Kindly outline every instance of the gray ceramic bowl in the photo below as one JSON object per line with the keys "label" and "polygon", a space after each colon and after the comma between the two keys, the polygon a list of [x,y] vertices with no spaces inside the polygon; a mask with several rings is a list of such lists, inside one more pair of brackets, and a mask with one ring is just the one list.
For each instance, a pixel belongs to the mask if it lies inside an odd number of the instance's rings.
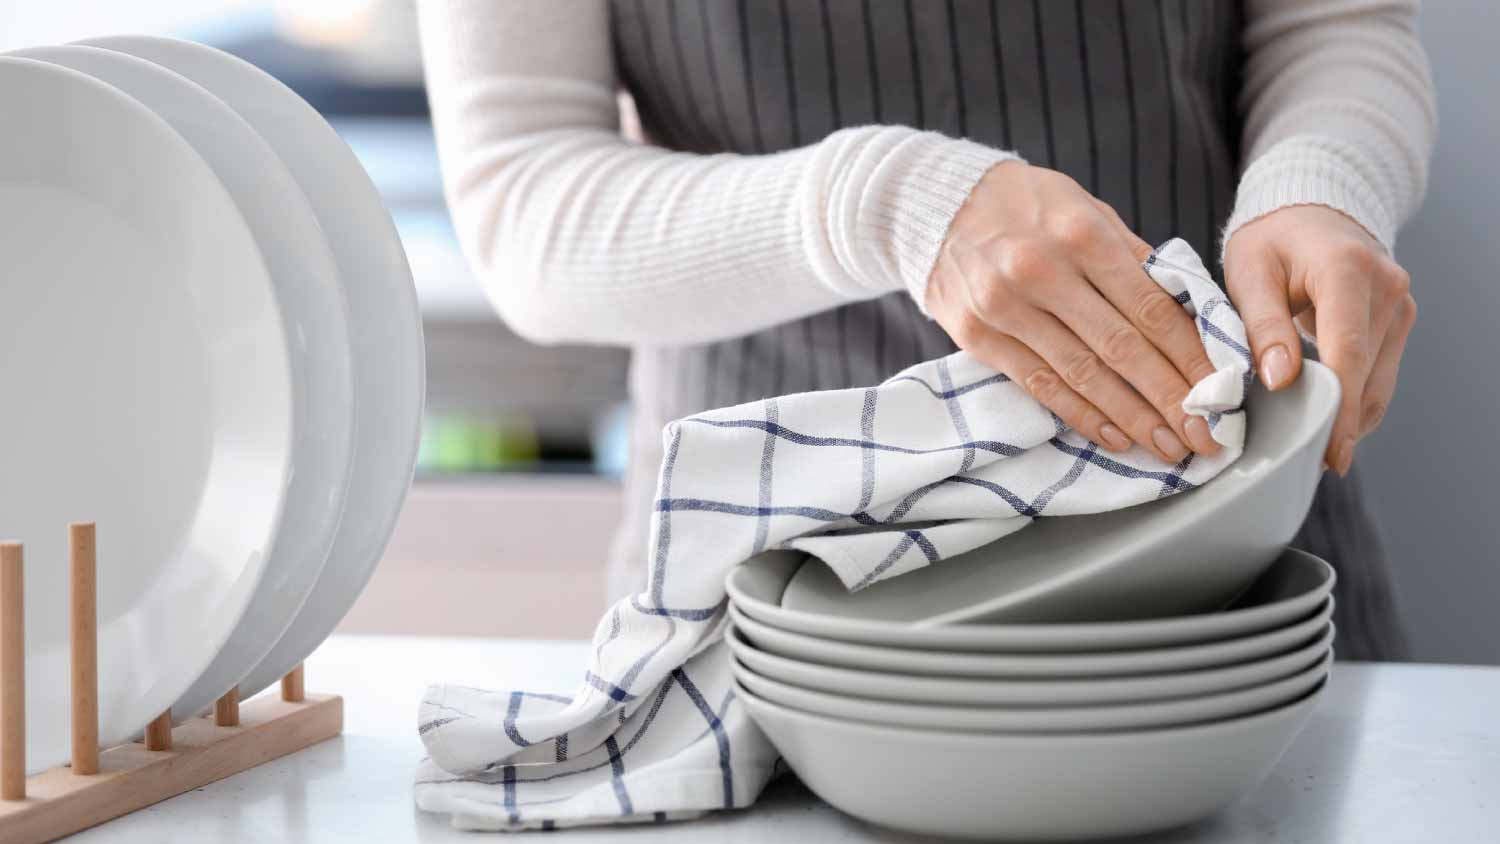
{"label": "gray ceramic bowl", "polygon": [[812,714],[774,704],[740,688],[737,697],[803,782],[823,800],[855,817],[908,832],[973,838],[1048,841],[1140,834],[1183,825],[1210,815],[1252,789],[1271,769],[1307,721],[1327,684],[1297,701],[1247,717],[1185,727],[1126,732],[1053,735],[976,734],[884,726]]}
{"label": "gray ceramic bowl", "polygon": [[1100,514],[1039,519],[1023,530],[975,550],[849,594],[825,566],[805,566],[788,585],[780,606],[813,614],[933,626],[981,622],[1065,622],[1160,618],[1217,610],[1234,598],[1278,557],[1302,524],[1321,474],[1322,457],[1339,402],[1339,384],[1331,370],[1309,361],[1294,385],[1274,394],[1257,385],[1248,396],[1249,424],[1245,451],[1238,461],[1203,487],[1152,503]]}
{"label": "gray ceramic bowl", "polygon": [[1026,680],[929,676],[840,668],[791,659],[759,650],[731,629],[725,639],[735,658],[759,675],[797,687],[876,701],[1019,707],[1100,705],[1150,701],[1227,692],[1267,683],[1314,665],[1330,650],[1335,634],[1331,623],[1324,635],[1312,643],[1268,657],[1219,668],[1119,677]]}
{"label": "gray ceramic bowl", "polygon": [[1259,659],[1311,642],[1323,634],[1332,612],[1331,597],[1311,617],[1267,632],[1215,642],[1143,650],[1049,654],[976,653],[913,649],[845,643],[779,630],[747,618],[731,603],[728,613],[736,628],[758,649],[795,659],[831,666],[933,676],[1015,678],[1122,676],[1182,671],[1228,665]]}
{"label": "gray ceramic bowl", "polygon": [[1333,568],[1308,552],[1288,548],[1244,593],[1222,611],[1168,618],[1073,624],[958,624],[941,627],[918,627],[909,623],[831,616],[781,607],[782,594],[795,575],[808,566],[825,569],[821,562],[798,553],[770,551],[732,570],[724,582],[731,601],[747,616],[770,626],[812,636],[857,643],[940,650],[1014,653],[1127,650],[1214,641],[1271,629],[1311,613],[1330,593],[1336,580]]}
{"label": "gray ceramic bowl", "polygon": [[1307,694],[1325,679],[1332,661],[1332,651],[1325,651],[1317,663],[1290,675],[1247,688],[1205,695],[1144,702],[1079,706],[982,706],[880,701],[800,688],[759,675],[737,660],[731,664],[737,685],[768,701],[811,713],[888,725],[971,732],[1068,733],[1164,728],[1239,717],[1283,704]]}

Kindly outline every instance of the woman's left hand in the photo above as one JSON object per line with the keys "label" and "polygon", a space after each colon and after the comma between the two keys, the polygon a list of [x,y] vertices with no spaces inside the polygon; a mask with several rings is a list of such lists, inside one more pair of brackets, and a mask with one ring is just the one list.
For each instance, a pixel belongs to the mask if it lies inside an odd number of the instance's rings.
{"label": "woman's left hand", "polygon": [[1342,385],[1342,400],[1324,462],[1342,475],[1348,472],[1358,440],[1378,427],[1395,390],[1401,356],[1416,315],[1408,274],[1390,258],[1383,246],[1353,219],[1323,205],[1300,205],[1279,209],[1240,228],[1226,244],[1224,261],[1228,291],[1246,326],[1261,380],[1274,391],[1291,383],[1301,371],[1300,340],[1293,319],[1317,339],[1321,361],[1334,371]]}

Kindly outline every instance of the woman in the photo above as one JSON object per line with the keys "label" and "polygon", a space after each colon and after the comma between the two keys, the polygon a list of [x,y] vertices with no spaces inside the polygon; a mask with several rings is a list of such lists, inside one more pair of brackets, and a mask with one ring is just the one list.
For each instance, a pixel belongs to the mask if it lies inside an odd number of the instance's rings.
{"label": "woman", "polygon": [[[626,521],[617,539],[612,591],[638,589],[663,423],[689,413],[789,392],[872,384],[911,364],[962,348],[1019,382],[1068,423],[1111,450],[1138,444],[1171,461],[1216,448],[1201,421],[1185,417],[1178,404],[1192,382],[1209,370],[1189,319],[1150,282],[1139,265],[1153,244],[1181,235],[1208,259],[1222,253],[1225,284],[1246,322],[1262,381],[1282,389],[1301,371],[1300,329],[1321,339],[1321,359],[1339,375],[1344,398],[1325,460],[1331,468],[1296,544],[1331,560],[1340,571],[1337,616],[1343,657],[1397,659],[1404,648],[1385,559],[1351,470],[1356,444],[1381,421],[1416,308],[1390,251],[1396,230],[1419,205],[1436,126],[1430,79],[1416,32],[1414,2],[1268,0],[1197,2],[918,0],[546,0],[434,0],[420,4],[430,95],[448,195],[463,245],[499,312],[517,332],[536,341],[631,344],[635,429]],[[633,97],[649,146],[622,137],[616,89]]]}

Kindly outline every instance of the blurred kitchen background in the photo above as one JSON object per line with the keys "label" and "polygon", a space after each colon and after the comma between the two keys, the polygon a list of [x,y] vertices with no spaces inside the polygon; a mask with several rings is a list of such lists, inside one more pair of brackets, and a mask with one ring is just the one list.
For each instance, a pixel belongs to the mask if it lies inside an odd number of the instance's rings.
{"label": "blurred kitchen background", "polygon": [[[229,50],[280,78],[325,115],[364,163],[394,216],[416,279],[427,337],[428,401],[417,481],[384,561],[343,631],[545,637],[588,637],[603,605],[603,560],[619,510],[618,478],[625,454],[627,353],[616,349],[531,346],[500,324],[464,264],[446,212],[421,79],[413,0],[137,0],[117,4],[86,0],[0,0],[0,50],[124,32],[183,36]],[[1493,530],[1500,507],[1500,380],[1493,374],[1500,341],[1490,322],[1500,309],[1499,181],[1493,151],[1500,148],[1500,112],[1490,107],[1496,75],[1485,0],[1444,0],[1424,8],[1423,27],[1440,95],[1440,140],[1425,208],[1399,239],[1398,258],[1412,273],[1421,315],[1407,350],[1400,391],[1381,431],[1363,445],[1358,456],[1395,562],[1402,603],[1418,660],[1500,663],[1500,570]]]}

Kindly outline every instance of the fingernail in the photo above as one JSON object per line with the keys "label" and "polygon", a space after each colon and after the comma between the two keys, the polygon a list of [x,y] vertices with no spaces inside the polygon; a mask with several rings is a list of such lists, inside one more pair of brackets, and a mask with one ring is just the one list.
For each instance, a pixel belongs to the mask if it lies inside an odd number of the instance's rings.
{"label": "fingernail", "polygon": [[1346,437],[1341,441],[1336,458],[1335,469],[1341,477],[1346,476],[1351,467],[1356,444],[1354,437]]}
{"label": "fingernail", "polygon": [[1118,428],[1112,424],[1106,423],[1099,429],[1100,438],[1104,441],[1104,445],[1114,451],[1127,451],[1131,445],[1130,439]]}
{"label": "fingernail", "polygon": [[1202,454],[1210,454],[1218,452],[1221,447],[1213,438],[1206,420],[1198,416],[1191,416],[1184,422],[1184,431],[1194,450]]}
{"label": "fingernail", "polygon": [[1263,383],[1269,388],[1274,390],[1282,386],[1292,375],[1292,367],[1290,355],[1285,346],[1278,344],[1273,346],[1264,353],[1261,358],[1260,376]]}
{"label": "fingernail", "polygon": [[1154,443],[1159,450],[1174,461],[1179,461],[1187,455],[1188,450],[1171,430],[1165,426],[1159,426],[1153,431],[1152,438]]}

